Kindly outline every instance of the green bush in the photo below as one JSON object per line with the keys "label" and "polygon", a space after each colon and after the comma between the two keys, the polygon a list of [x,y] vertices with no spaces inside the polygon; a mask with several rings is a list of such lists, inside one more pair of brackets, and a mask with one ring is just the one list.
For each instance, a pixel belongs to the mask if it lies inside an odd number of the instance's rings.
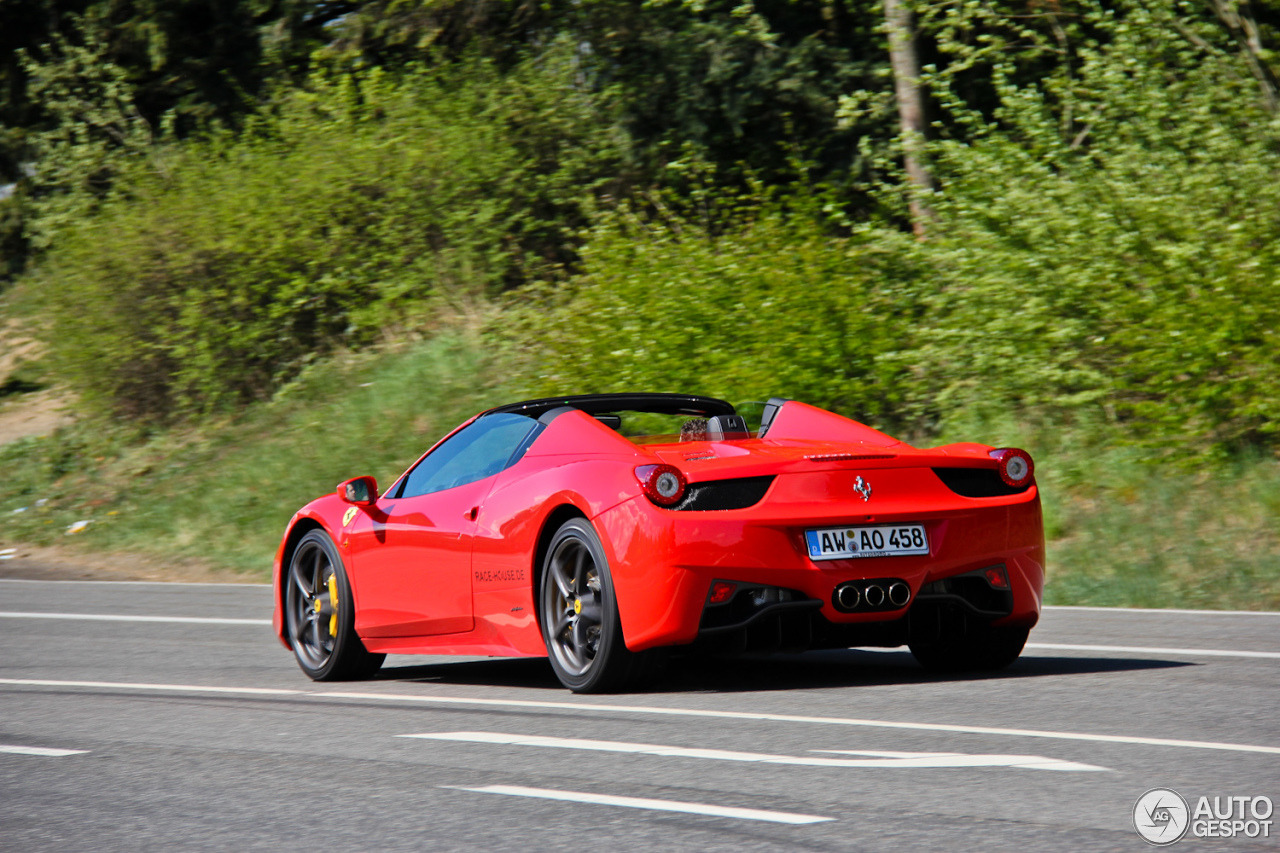
{"label": "green bush", "polygon": [[386,328],[429,322],[432,306],[443,299],[495,291],[570,260],[577,205],[607,157],[608,144],[591,120],[592,102],[573,88],[571,76],[553,53],[504,77],[480,61],[438,73],[415,71],[394,77],[373,71],[319,74],[307,90],[287,92],[245,131],[159,150],[119,179],[128,192],[64,232],[38,279],[53,323],[53,345],[68,380],[92,402],[133,417],[154,419],[209,411],[270,394],[316,355],[336,346],[366,343]]}
{"label": "green bush", "polygon": [[828,405],[878,423],[895,415],[912,379],[908,366],[881,357],[909,344],[911,330],[921,308],[918,286],[923,271],[913,265],[911,251],[829,236],[812,217],[778,210],[757,210],[716,235],[692,217],[647,217],[625,209],[604,216],[588,237],[583,253],[583,275],[557,290],[531,312],[523,331],[539,390],[550,393],[644,390],[705,393],[738,401],[780,395]]}
{"label": "green bush", "polygon": [[1149,12],[1135,3],[1122,16],[1096,12],[1091,23],[1110,38],[1106,46],[1083,46],[1075,73],[1033,87],[1009,83],[1010,69],[996,62],[992,76],[1002,104],[990,120],[949,101],[965,133],[933,144],[931,154],[941,191],[930,200],[938,217],[927,250],[939,283],[915,354],[931,375],[922,390],[945,413],[983,405],[1055,412],[1056,419],[1082,406],[1100,407],[1130,440],[1195,452],[1273,441],[1280,408],[1280,337],[1280,125],[1259,104],[1258,90],[1233,54],[1185,39],[1167,11]]}

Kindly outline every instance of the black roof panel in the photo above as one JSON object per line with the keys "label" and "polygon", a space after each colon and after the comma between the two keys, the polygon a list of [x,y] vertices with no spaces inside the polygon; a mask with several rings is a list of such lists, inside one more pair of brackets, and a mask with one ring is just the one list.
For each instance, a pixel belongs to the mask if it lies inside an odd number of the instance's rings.
{"label": "black roof panel", "polygon": [[536,418],[553,409],[564,407],[575,408],[592,415],[625,411],[648,412],[662,414],[701,416],[730,415],[736,413],[734,407],[728,402],[714,398],[691,395],[660,393],[620,393],[554,397],[520,402],[494,408],[484,414],[513,413]]}

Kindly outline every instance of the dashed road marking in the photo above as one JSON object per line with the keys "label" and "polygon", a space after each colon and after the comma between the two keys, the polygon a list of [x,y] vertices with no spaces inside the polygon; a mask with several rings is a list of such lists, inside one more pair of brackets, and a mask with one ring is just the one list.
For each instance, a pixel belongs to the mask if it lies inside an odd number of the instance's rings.
{"label": "dashed road marking", "polygon": [[516,786],[494,785],[476,788],[449,786],[439,786],[464,791],[569,802],[691,814],[796,825],[803,825],[833,821],[833,818],[793,813],[644,798],[627,797]]}
{"label": "dashed road marking", "polygon": [[0,618],[125,622],[239,625],[255,625],[272,626],[271,619],[220,618],[214,617],[133,615],[113,614],[59,613],[37,612],[8,612],[0,611]]}
{"label": "dashed road marking", "polygon": [[[447,732],[400,735],[405,738],[497,745],[569,749],[654,756],[814,767],[880,769],[1000,767],[1065,771],[1101,771],[1107,768],[1081,763],[1030,755],[970,755],[954,753],[898,753],[894,755],[865,758],[833,758],[806,756],[794,756],[623,742],[485,732]],[[865,753],[837,750],[812,750],[824,753],[860,755]]]}
{"label": "dashed road marking", "polygon": [[1092,645],[1042,643],[1026,643],[1025,649],[1106,652],[1193,656],[1207,656],[1280,659],[1280,652],[1270,652],[1239,650],[1220,650],[1212,649]]}
{"label": "dashed road marking", "polygon": [[149,683],[51,680],[35,679],[14,679],[0,678],[0,684],[24,686],[71,687],[99,689],[131,689],[135,690],[198,693],[206,692],[228,694],[259,695],[271,695],[301,697],[322,695],[299,690],[276,688],[232,687],[205,685],[188,685]]}
{"label": "dashed road marking", "polygon": [[0,744],[0,753],[48,757],[62,757],[83,754],[87,754],[88,750],[79,750],[26,746]]}

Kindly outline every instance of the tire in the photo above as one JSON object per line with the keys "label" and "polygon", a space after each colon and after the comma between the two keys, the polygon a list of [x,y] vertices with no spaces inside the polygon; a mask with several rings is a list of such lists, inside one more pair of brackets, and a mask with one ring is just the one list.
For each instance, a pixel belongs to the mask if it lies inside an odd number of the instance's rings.
{"label": "tire", "polygon": [[928,642],[912,642],[909,646],[911,652],[918,662],[927,669],[941,672],[996,671],[1007,667],[1019,657],[1029,636],[1029,629],[1017,627],[988,628],[963,634],[944,634],[942,638]]}
{"label": "tire", "polygon": [[332,540],[324,531],[316,529],[303,536],[294,550],[286,575],[285,606],[286,627],[295,658],[303,672],[316,681],[352,680],[370,677],[380,668],[386,655],[368,653],[355,631],[353,598],[342,561]]}
{"label": "tire", "polygon": [[658,649],[635,653],[626,649],[613,584],[604,550],[594,529],[585,519],[575,518],[564,523],[551,540],[542,568],[539,595],[539,619],[550,662],[559,682],[575,693],[595,693],[621,691],[639,686],[657,676],[665,659],[665,650]]}

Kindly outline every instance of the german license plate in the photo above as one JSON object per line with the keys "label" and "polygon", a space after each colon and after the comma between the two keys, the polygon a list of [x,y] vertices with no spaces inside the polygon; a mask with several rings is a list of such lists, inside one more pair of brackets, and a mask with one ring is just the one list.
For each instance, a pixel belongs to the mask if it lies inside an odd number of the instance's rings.
{"label": "german license plate", "polygon": [[901,524],[812,529],[804,531],[810,559],[815,561],[929,554],[928,540],[923,524]]}

